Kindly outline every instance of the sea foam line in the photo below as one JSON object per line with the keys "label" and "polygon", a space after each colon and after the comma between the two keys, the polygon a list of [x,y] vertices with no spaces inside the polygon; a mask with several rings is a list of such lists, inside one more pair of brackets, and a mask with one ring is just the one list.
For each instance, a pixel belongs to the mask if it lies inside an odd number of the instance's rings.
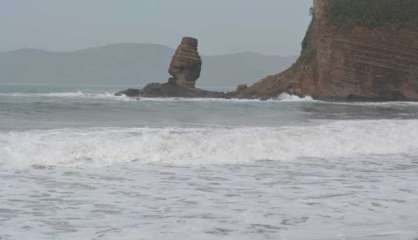
{"label": "sea foam line", "polygon": [[59,166],[106,166],[114,164],[135,161],[170,164],[224,164],[245,163],[261,160],[273,160],[292,161],[302,158],[352,158],[371,155],[385,155],[398,154],[418,156],[418,120],[381,120],[379,121],[339,121],[313,126],[300,126],[276,128],[137,128],[71,129],[29,131],[19,132],[6,132],[0,133],[0,165],[7,166],[27,166],[36,165]]}
{"label": "sea foam line", "polygon": [[132,98],[125,96],[116,96],[112,93],[108,92],[97,93],[93,93],[80,91],[76,91],[72,92],[59,92],[37,93],[24,93],[20,92],[6,93],[0,93],[0,96],[7,97],[24,97],[31,98],[29,97],[44,98],[58,98],[81,99],[100,99],[105,100],[128,101],[139,101],[137,100],[148,102],[256,102],[254,103],[261,102],[259,103],[266,102],[316,102],[310,97],[300,97],[295,95],[283,94],[278,97],[274,99],[265,100],[255,99],[238,99],[234,98],[230,99],[218,98],[194,98],[172,97],[163,98],[163,97],[152,98],[142,97],[136,98]]}

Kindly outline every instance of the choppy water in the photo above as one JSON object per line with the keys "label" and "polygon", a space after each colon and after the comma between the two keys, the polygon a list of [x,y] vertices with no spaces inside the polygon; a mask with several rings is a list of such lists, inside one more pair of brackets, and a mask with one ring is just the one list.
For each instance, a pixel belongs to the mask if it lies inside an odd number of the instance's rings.
{"label": "choppy water", "polygon": [[254,239],[418,239],[418,103],[329,103],[287,96],[275,101],[260,101],[200,99],[146,99],[134,100],[122,97],[114,97],[109,93],[85,90],[75,91],[10,86],[0,89],[0,220],[0,239]]}

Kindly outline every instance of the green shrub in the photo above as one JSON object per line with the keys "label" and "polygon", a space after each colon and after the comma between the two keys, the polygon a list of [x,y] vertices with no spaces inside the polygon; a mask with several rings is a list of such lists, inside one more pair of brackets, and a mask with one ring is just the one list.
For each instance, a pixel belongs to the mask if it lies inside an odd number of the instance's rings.
{"label": "green shrub", "polygon": [[356,24],[365,25],[371,27],[377,27],[389,24],[392,25],[411,25],[418,26],[418,0],[330,0],[329,17],[331,22],[337,25],[351,25]]}

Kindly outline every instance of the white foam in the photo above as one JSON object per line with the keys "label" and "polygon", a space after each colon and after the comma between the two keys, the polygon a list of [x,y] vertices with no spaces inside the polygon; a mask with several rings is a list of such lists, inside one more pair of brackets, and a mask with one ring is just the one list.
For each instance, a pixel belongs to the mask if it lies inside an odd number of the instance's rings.
{"label": "white foam", "polygon": [[249,102],[251,103],[280,102],[317,102],[311,96],[301,97],[294,95],[282,94],[278,97],[273,99],[264,100],[256,99],[245,99],[233,98],[229,99],[221,98],[195,98],[173,97],[162,97],[152,98],[144,97],[138,98],[142,101],[155,102],[214,102],[245,103]]}
{"label": "white foam", "polygon": [[322,158],[351,157],[369,155],[405,154],[418,156],[418,120],[381,120],[379,121],[344,121],[327,123],[315,126],[305,126],[274,128],[199,128],[195,129],[167,128],[133,128],[79,129],[45,130],[33,131],[0,133],[0,164],[4,166],[28,166],[33,165],[76,166],[85,165],[104,166],[136,160],[169,164],[205,164],[242,163],[260,160],[284,160],[289,161],[305,157]]}
{"label": "white foam", "polygon": [[93,93],[80,91],[77,91],[73,92],[60,92],[38,93],[23,93],[19,92],[11,93],[0,93],[0,96],[13,97],[34,97],[57,98],[63,98],[84,99],[94,99],[111,100],[126,101],[137,100],[134,98],[129,98],[125,96],[116,96],[112,93],[108,92],[97,93]]}
{"label": "white foam", "polygon": [[285,102],[315,102],[315,101],[312,97],[308,96],[300,97],[296,95],[291,95],[286,93],[282,93],[278,98],[278,100]]}
{"label": "white foam", "polygon": [[319,101],[324,104],[342,105],[361,106],[372,106],[377,107],[381,106],[386,107],[399,107],[418,106],[418,102],[406,101],[393,101],[373,102],[335,102]]}
{"label": "white foam", "polygon": [[164,98],[160,97],[156,98],[148,98],[144,97],[138,98],[131,98],[124,95],[120,96],[116,96],[112,93],[108,92],[97,93],[93,93],[81,91],[75,91],[73,92],[59,92],[37,93],[24,93],[20,92],[8,93],[0,93],[0,96],[13,97],[34,97],[57,98],[89,99],[115,100],[120,101],[135,101],[139,100],[149,102],[235,102],[239,103],[246,102],[258,103],[267,102],[314,102],[313,98],[308,96],[306,97],[301,97],[294,95],[285,94],[281,94],[278,98],[274,99],[265,100],[255,99],[241,99],[205,98],[193,98],[171,97]]}
{"label": "white foam", "polygon": [[336,102],[316,100],[309,96],[300,97],[300,96],[284,93],[273,99],[264,100],[256,99],[240,99],[234,98],[230,99],[218,98],[193,98],[171,97],[166,97],[148,98],[144,97],[136,98],[131,98],[124,95],[120,96],[115,96],[114,93],[108,92],[88,92],[79,90],[81,91],[67,92],[57,92],[35,93],[16,92],[4,93],[0,93],[0,96],[7,97],[25,97],[29,98],[33,97],[42,98],[56,98],[79,99],[94,99],[99,100],[122,101],[137,101],[139,100],[143,102],[214,102],[237,103],[285,103],[300,102],[315,103],[337,105],[367,106],[378,106],[397,107],[418,106],[418,102],[402,101],[369,102],[348,102],[340,101]]}

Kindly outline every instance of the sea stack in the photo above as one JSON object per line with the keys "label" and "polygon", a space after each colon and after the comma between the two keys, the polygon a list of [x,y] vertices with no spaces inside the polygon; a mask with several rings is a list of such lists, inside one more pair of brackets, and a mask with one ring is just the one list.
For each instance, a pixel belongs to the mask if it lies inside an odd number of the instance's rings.
{"label": "sea stack", "polygon": [[191,37],[184,37],[176,50],[169,67],[168,72],[171,76],[166,83],[151,83],[147,85],[142,89],[129,89],[116,93],[117,97],[124,95],[130,97],[148,97],[152,98],[159,97],[173,97],[196,98],[224,98],[228,95],[222,92],[207,91],[202,89],[196,88],[196,82],[200,76],[202,65],[202,61],[198,51],[198,40]]}
{"label": "sea stack", "polygon": [[184,37],[181,42],[176,51],[172,59],[171,63],[169,67],[169,74],[173,77],[169,79],[169,82],[174,83],[179,86],[190,88],[195,88],[196,82],[199,77],[201,72],[202,62],[201,58],[198,52],[198,40],[194,38],[188,37]]}
{"label": "sea stack", "polygon": [[418,1],[378,0],[314,0],[314,5],[312,11],[313,18],[302,44],[302,52],[296,63],[289,69],[279,74],[269,76],[246,88],[240,89],[234,93],[234,97],[245,98],[273,98],[284,92],[299,95],[308,95],[318,99],[341,100],[370,100],[375,101],[398,100],[418,100]]}

